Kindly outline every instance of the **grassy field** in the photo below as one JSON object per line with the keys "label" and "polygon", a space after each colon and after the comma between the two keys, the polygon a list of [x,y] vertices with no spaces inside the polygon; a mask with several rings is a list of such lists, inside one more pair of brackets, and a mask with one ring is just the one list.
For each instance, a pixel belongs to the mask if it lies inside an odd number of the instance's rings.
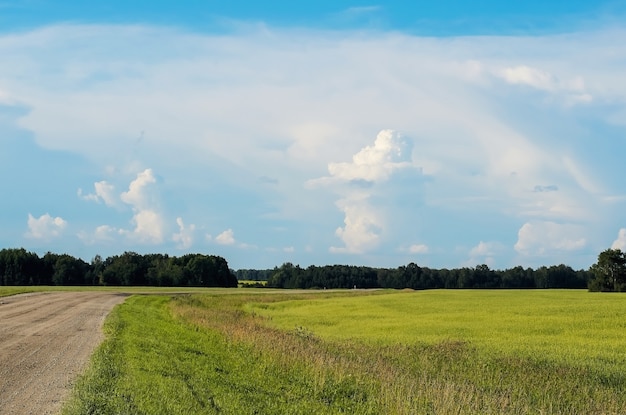
{"label": "grassy field", "polygon": [[90,369],[78,384],[63,414],[436,414],[626,414],[626,337],[625,326],[626,296],[588,293],[584,291],[471,291],[373,292],[351,291],[303,293],[242,289],[173,296],[134,296],[113,311],[106,323],[108,339],[96,352]]}
{"label": "grassy field", "polygon": [[258,305],[248,304],[246,309],[269,319],[271,326],[286,330],[301,327],[326,340],[338,342],[355,341],[380,345],[409,344],[435,344],[443,342],[465,342],[482,351],[525,358],[537,358],[561,364],[598,367],[608,363],[603,369],[626,373],[626,296],[595,293],[579,290],[439,290],[387,294],[374,296],[301,301],[297,300]]}

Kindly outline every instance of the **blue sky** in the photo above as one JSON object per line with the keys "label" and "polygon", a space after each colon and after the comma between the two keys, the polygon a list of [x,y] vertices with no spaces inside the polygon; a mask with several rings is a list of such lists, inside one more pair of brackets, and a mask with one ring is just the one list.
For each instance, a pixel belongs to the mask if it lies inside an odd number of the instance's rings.
{"label": "blue sky", "polygon": [[270,268],[288,261],[305,265],[346,264],[394,267],[412,262],[436,268],[487,264],[493,268],[565,264],[586,269],[608,247],[626,249],[626,188],[624,184],[626,139],[626,1],[518,2],[377,2],[210,2],[108,2],[98,5],[74,1],[0,1],[0,246],[72,254],[87,259],[128,251],[179,254],[198,252],[223,255],[233,268]]}

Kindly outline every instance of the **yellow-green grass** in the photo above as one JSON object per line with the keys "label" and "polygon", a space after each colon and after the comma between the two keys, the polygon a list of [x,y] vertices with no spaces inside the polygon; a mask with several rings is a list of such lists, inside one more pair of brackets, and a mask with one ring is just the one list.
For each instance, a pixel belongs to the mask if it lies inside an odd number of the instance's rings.
{"label": "yellow-green grass", "polygon": [[251,280],[239,280],[238,282],[238,286],[241,287],[260,287],[258,286],[264,287],[267,285],[267,281]]}
{"label": "yellow-green grass", "polygon": [[[626,300],[618,295],[591,294],[581,291],[544,291],[304,292],[236,289],[173,297],[135,296],[117,308],[107,321],[108,338],[96,354],[89,372],[79,383],[64,414],[98,413],[161,414],[405,414],[626,414],[626,383],[623,358],[616,351],[624,340],[615,326]],[[572,320],[588,326],[591,364],[585,354],[565,341],[569,338],[578,343],[581,336]],[[560,335],[566,336],[561,348],[549,345]],[[548,321],[557,329],[547,330]],[[596,351],[608,346],[609,352]]]}
{"label": "yellow-green grass", "polygon": [[324,339],[337,342],[351,340],[378,345],[407,344],[435,344],[443,342],[464,342],[487,353],[551,361],[560,364],[598,367],[602,370],[626,373],[626,295],[593,293],[581,290],[436,290],[408,292],[381,292],[376,295],[321,299],[297,300],[247,305],[249,310],[267,318],[272,327],[288,330],[301,327]]}

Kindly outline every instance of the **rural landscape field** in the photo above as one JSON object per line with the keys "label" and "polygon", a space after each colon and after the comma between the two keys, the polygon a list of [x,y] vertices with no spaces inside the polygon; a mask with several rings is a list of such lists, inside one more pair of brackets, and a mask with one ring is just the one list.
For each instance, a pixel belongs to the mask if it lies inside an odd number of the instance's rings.
{"label": "rural landscape field", "polygon": [[296,1],[0,0],[0,289],[0,415],[284,415],[522,415],[626,415],[626,8],[626,0],[526,1]]}
{"label": "rural landscape field", "polygon": [[626,345],[624,312],[626,308],[626,297],[619,294],[593,293],[581,290],[434,290],[430,291],[352,290],[285,291],[262,289],[213,289],[198,293],[171,295],[134,295],[113,310],[105,324],[106,340],[95,353],[89,368],[77,384],[62,414],[416,414],[618,414],[626,412]]}

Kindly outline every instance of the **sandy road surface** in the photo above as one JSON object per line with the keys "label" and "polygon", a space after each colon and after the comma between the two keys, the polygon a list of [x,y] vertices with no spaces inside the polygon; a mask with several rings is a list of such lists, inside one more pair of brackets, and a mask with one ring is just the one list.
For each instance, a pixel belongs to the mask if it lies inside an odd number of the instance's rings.
{"label": "sandy road surface", "polygon": [[93,292],[55,292],[49,293],[27,294],[9,297],[0,297],[0,415],[11,414],[19,415],[32,414],[37,415],[58,413],[75,380],[84,368],[92,352],[102,339],[102,324],[106,316],[114,306],[124,300],[123,296],[111,293]]}

